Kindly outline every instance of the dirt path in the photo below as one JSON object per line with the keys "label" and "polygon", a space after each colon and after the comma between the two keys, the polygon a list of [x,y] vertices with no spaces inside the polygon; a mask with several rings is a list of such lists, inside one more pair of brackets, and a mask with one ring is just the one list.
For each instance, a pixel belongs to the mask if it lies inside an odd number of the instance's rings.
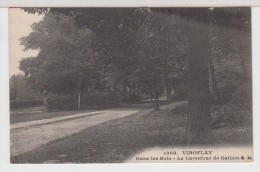
{"label": "dirt path", "polygon": [[61,118],[56,118],[49,120],[43,120],[27,122],[19,123],[11,127],[11,157],[16,156],[25,153],[43,145],[51,141],[61,138],[66,137],[75,133],[77,133],[89,127],[103,123],[107,121],[118,119],[128,116],[137,112],[142,109],[134,108],[125,108],[123,109],[117,109],[97,111],[88,113],[82,113],[75,115],[68,116]]}

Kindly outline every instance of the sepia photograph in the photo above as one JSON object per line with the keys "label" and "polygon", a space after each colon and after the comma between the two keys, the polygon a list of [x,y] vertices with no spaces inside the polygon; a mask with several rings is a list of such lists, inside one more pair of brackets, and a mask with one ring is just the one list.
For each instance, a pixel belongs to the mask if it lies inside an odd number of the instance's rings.
{"label": "sepia photograph", "polygon": [[42,8],[30,8],[9,8],[9,71],[10,121],[10,163],[15,164],[107,163],[249,163],[254,161],[253,150],[252,55],[252,27],[250,7],[203,7],[198,8],[150,7],[127,7]]}

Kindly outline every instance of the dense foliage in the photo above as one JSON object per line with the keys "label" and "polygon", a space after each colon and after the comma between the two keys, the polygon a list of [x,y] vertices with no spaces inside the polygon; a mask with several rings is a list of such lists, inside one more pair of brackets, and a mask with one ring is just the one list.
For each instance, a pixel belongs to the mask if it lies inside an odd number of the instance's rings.
{"label": "dense foliage", "polygon": [[[176,98],[187,95],[186,84],[187,59],[189,55],[187,38],[184,31],[183,20],[179,12],[175,15],[169,15],[157,9],[134,8],[116,9],[36,9],[26,8],[26,12],[44,14],[43,20],[32,25],[33,33],[21,39],[21,44],[27,49],[39,49],[39,56],[23,59],[20,64],[20,68],[25,74],[31,87],[40,91],[46,90],[53,94],[74,94],[83,91],[107,92],[120,100],[138,100],[138,96],[149,97],[156,102],[165,89],[169,100],[173,90]],[[240,19],[240,30],[229,29],[223,28],[219,23],[227,22],[216,17],[220,10],[216,9],[212,16],[210,42],[214,67],[211,76],[215,75],[215,81],[211,85],[213,101],[220,102],[230,101],[241,89],[241,83],[247,83],[242,76],[248,75],[250,71],[250,48],[244,48],[248,51],[241,51],[241,46],[250,46],[250,34],[241,29],[247,28],[250,22],[247,16],[242,16],[236,20],[236,26]],[[236,33],[241,33],[244,39],[238,38]],[[213,93],[216,88],[219,95]]]}
{"label": "dense foliage", "polygon": [[22,74],[18,74],[16,75],[12,75],[10,79],[10,108],[12,109],[23,108],[27,107],[40,105],[43,104],[42,98],[40,93],[31,89],[29,84],[25,81],[27,81],[25,76]]}

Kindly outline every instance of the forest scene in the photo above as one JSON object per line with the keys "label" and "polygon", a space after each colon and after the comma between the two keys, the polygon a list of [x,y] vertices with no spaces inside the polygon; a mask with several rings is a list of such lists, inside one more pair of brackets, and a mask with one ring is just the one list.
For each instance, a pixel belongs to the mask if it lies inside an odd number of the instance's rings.
{"label": "forest scene", "polygon": [[41,20],[30,25],[32,30],[27,36],[18,39],[24,51],[37,50],[39,55],[22,58],[19,62],[20,73],[10,76],[10,103],[11,143],[11,163],[100,163],[126,162],[129,157],[146,148],[171,146],[176,147],[227,146],[252,145],[252,87],[251,8],[25,8],[21,9],[28,14],[43,16]]}

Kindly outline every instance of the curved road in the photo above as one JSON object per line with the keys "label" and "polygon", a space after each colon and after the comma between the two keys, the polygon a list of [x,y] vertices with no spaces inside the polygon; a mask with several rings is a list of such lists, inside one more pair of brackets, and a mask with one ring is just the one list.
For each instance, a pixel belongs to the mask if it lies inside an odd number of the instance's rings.
{"label": "curved road", "polygon": [[27,122],[16,123],[11,125],[11,129],[10,133],[11,137],[11,157],[16,156],[25,153],[51,141],[65,137],[81,131],[89,127],[103,123],[107,121],[113,120],[125,117],[133,114],[142,109],[139,108],[122,108],[118,109],[115,109],[98,111],[78,114],[74,115],[53,118],[49,119],[45,119]]}

